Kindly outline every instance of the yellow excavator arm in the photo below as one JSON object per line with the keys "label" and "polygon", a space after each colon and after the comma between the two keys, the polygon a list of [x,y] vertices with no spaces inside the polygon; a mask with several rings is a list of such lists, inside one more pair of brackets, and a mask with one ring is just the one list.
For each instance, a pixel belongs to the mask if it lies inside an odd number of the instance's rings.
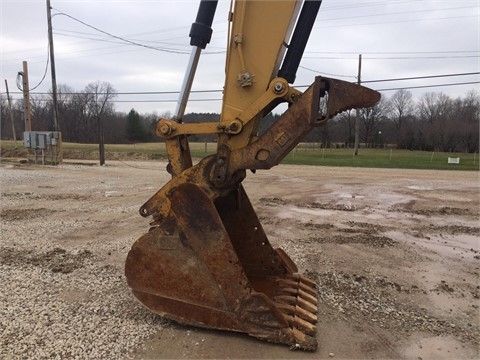
{"label": "yellow excavator arm", "polygon": [[[271,246],[242,185],[247,170],[268,169],[276,165],[314,128],[323,124],[341,111],[372,106],[381,98],[377,92],[345,81],[320,77],[303,93],[291,86],[316,17],[321,1],[301,1],[287,0],[271,1],[237,0],[229,17],[229,40],[227,48],[225,85],[220,122],[187,124],[182,120],[201,50],[209,43],[212,31],[211,27],[217,1],[201,0],[198,14],[190,32],[192,52],[175,113],[173,119],[159,119],[156,130],[157,135],[165,139],[169,161],[167,169],[173,177],[140,208],[140,215],[152,218],[150,231],[135,242],[126,259],[125,271],[128,283],[137,299],[152,311],[182,323],[204,327],[243,332],[261,339],[290,345],[292,349],[316,350],[317,296],[315,283],[307,277],[299,274],[295,264],[284,251]],[[193,165],[188,144],[188,134],[218,134],[217,152]],[[261,135],[257,134],[259,122],[280,103],[288,103],[288,110]]]}

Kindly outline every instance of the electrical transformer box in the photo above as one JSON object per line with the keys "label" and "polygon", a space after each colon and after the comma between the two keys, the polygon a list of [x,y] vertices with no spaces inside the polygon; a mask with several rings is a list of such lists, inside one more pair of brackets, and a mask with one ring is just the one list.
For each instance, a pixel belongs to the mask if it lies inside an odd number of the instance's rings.
{"label": "electrical transformer box", "polygon": [[58,164],[62,162],[61,139],[61,133],[53,131],[25,131],[23,134],[23,140],[25,148],[29,149],[29,158],[33,159],[36,165],[38,160],[41,160],[42,164]]}
{"label": "electrical transformer box", "polygon": [[24,131],[24,145],[26,148],[39,149],[46,149],[50,146],[56,146],[58,142],[59,136],[59,132],[32,131]]}
{"label": "electrical transformer box", "polygon": [[38,135],[37,133],[38,143],[38,148],[41,149],[46,149],[48,143],[47,142],[47,134],[45,133],[39,133]]}

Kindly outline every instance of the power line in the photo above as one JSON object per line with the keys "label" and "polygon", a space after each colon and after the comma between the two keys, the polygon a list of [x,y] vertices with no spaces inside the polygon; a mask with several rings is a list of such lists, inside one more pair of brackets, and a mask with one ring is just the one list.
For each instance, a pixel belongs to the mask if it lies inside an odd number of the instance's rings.
{"label": "power line", "polygon": [[[38,88],[43,82],[46,76],[48,69],[48,68],[50,57],[48,50],[48,46],[47,48],[47,60],[45,68],[44,73],[39,83],[29,90],[29,92],[30,92]],[[20,82],[20,77],[24,76],[23,75],[23,72],[18,72],[17,74],[16,81],[16,85],[18,89],[22,92],[23,92],[23,85],[21,81]]]}
{"label": "power line", "polygon": [[[58,36],[62,36],[67,37],[76,38],[94,41],[107,43],[120,44],[120,46],[127,46],[132,44],[126,44],[122,41],[111,40],[104,38],[95,38],[84,36],[78,35],[74,35],[62,33],[57,31],[53,33]],[[183,44],[171,43],[159,41],[150,40],[145,42],[154,43],[168,45],[172,46],[181,47],[189,49],[191,46],[188,44]],[[226,53],[226,48],[218,47],[213,47],[213,46],[209,49],[221,49],[216,51],[206,51],[202,53],[206,55],[215,54],[222,54]],[[183,50],[172,49],[168,50],[176,51],[180,54],[186,53],[181,51]],[[93,50],[102,50],[107,48],[98,48]],[[147,46],[149,45],[144,45]],[[110,48],[112,47],[107,47]]]}
{"label": "power line", "polygon": [[[465,76],[480,75],[480,72],[468,72],[466,73],[443,74],[423,76],[409,77],[385,79],[362,81],[362,84],[367,83],[372,83],[396,81],[402,81],[428,79],[450,77],[458,77]],[[424,88],[450,86],[475,84],[480,83],[480,81],[474,81],[470,82],[464,82],[444,84],[403,87],[384,89],[380,89],[377,91],[384,91],[404,89]],[[174,95],[179,94],[179,91],[143,91],[139,92],[116,92],[116,95]],[[172,100],[166,99],[161,100],[111,100],[111,102],[175,102],[179,99]],[[202,90],[192,90],[191,93],[220,93],[224,91],[221,89],[206,89]],[[214,101],[223,100],[220,98],[212,98],[208,99],[193,99],[190,101]],[[84,92],[62,92],[61,95],[74,95],[81,94]],[[51,95],[47,92],[34,92],[30,95]],[[311,85],[299,85],[295,88],[306,88]],[[21,92],[11,92],[11,94],[21,94]],[[49,101],[49,99],[39,99],[39,101]],[[104,95],[106,93],[97,93],[100,95]],[[316,71],[311,69],[307,70]],[[348,76],[344,75],[342,76],[346,77]]]}
{"label": "power line", "polygon": [[38,88],[43,82],[46,76],[48,70],[48,66],[50,61],[50,54],[47,46],[47,60],[44,73],[40,81],[37,85],[30,89],[30,92]]}
{"label": "power line", "polygon": [[[322,12],[329,11],[334,11],[347,9],[377,6],[381,6],[385,5],[385,1],[376,1],[374,2],[364,2],[360,3],[356,2],[353,4],[343,5],[329,6],[328,5],[322,8]],[[413,2],[418,3],[418,0],[408,0],[406,1],[390,1],[390,5],[395,5],[405,3],[409,3]]]}
{"label": "power line", "polygon": [[375,90],[379,91],[386,91],[401,90],[416,89],[423,88],[442,87],[449,86],[466,85],[479,84],[480,82],[480,81],[475,81],[471,82],[453,83],[446,84],[426,85],[420,86],[402,87],[394,88],[378,89]]}
{"label": "power line", "polygon": [[65,16],[71,19],[97,31],[104,34],[122,41],[132,45],[143,47],[145,48],[163,52],[182,54],[188,54],[191,52],[185,51],[180,51],[163,48],[155,47],[143,44],[138,42],[132,41],[116,35],[110,33],[100,29],[83,21],[76,18],[57,9],[52,8],[58,12],[54,16],[58,15]]}
{"label": "power line", "polygon": [[[124,41],[108,39],[109,38],[100,37],[96,38],[95,39],[94,34],[88,35],[90,36],[82,35],[75,35],[61,32],[64,30],[59,30],[57,29],[54,33],[55,35],[67,37],[76,38],[94,41],[111,43],[116,44],[126,45]],[[158,41],[149,41],[147,42],[169,45],[173,46],[190,47],[190,45],[186,44],[180,44],[170,43]],[[130,45],[132,44],[127,44]]]}
{"label": "power line", "polygon": [[[340,20],[351,19],[373,17],[381,17],[393,15],[397,15],[410,14],[430,12],[433,10],[429,9],[426,9],[424,10],[405,11],[399,12],[386,13],[374,14],[360,15],[341,17],[333,18],[319,19],[315,21],[318,23],[328,21],[335,21]],[[454,10],[465,9],[478,8],[478,6],[461,6],[463,7],[440,8],[436,8],[435,11],[449,11]],[[422,20],[424,19],[419,19]]]}
{"label": "power line", "polygon": [[[451,55],[449,56],[408,56],[386,57],[378,57],[366,56],[365,59],[374,60],[406,60],[411,59],[409,60],[432,59],[450,59],[473,58],[479,58],[480,55]],[[344,60],[357,59],[354,56],[350,57],[328,56],[304,56],[303,59],[312,59],[335,60]]]}
{"label": "power line", "polygon": [[[443,84],[428,85],[416,86],[409,86],[392,88],[376,89],[376,91],[385,91],[404,90],[426,88],[430,88],[452,86],[467,85],[480,84],[480,81],[474,81],[472,82],[451,83]],[[179,99],[158,99],[154,100],[110,100],[107,102],[114,103],[176,103]],[[222,98],[208,98],[204,99],[189,99],[189,102],[193,102],[222,101]],[[51,102],[53,99],[36,99],[36,101],[43,102]],[[304,88],[308,87],[307,85],[303,85],[296,88]],[[14,100],[24,100],[21,98],[11,99]]]}
{"label": "power line", "polygon": [[[102,35],[89,32],[84,32],[57,28],[55,34],[70,37],[90,40],[94,41],[109,42],[121,44],[125,45],[123,41],[116,41]],[[133,41],[145,43],[161,44],[165,45],[178,46],[190,48],[189,43],[184,41],[181,43],[164,41],[167,40],[180,39],[185,40],[185,35],[176,37],[162,40],[153,40],[137,39],[129,38],[130,41]],[[217,31],[214,33],[217,35],[223,31]],[[225,50],[225,45],[220,49]],[[219,46],[215,48],[220,48]]]}
{"label": "power line", "polygon": [[418,19],[406,20],[389,21],[381,22],[374,22],[358,24],[354,24],[350,23],[346,24],[334,25],[318,26],[313,29],[316,29],[337,28],[346,27],[350,27],[348,28],[359,26],[365,26],[390,24],[395,23],[403,23],[424,21],[443,20],[459,19],[466,18],[477,18],[477,15],[465,15],[461,16],[443,17]]}
{"label": "power line", "polygon": [[[115,100],[111,99],[113,100],[109,100],[106,102],[113,103],[175,103],[179,100],[177,99],[167,99],[145,100]],[[189,102],[198,102],[215,101],[219,101],[224,100],[221,98],[209,98],[205,99],[189,99]],[[52,99],[42,98],[44,99],[36,99],[36,101],[41,102],[52,102]],[[21,98],[17,98],[15,99],[11,99],[16,101],[20,100],[24,100]]]}
{"label": "power line", "polygon": [[467,73],[448,74],[438,75],[422,76],[412,77],[396,78],[388,79],[376,80],[362,81],[362,84],[365,83],[383,82],[396,81],[414,80],[421,79],[437,78],[444,77],[453,77],[464,76],[479,75],[480,73],[480,72],[471,72]]}
{"label": "power line", "polygon": [[[425,88],[444,87],[448,86],[471,85],[476,84],[480,84],[480,81],[474,81],[470,82],[451,83],[443,84],[428,85],[416,86],[408,86],[392,88],[376,89],[376,91],[387,91],[404,90]],[[179,99],[159,99],[155,100],[110,100],[107,102],[114,103],[176,103]],[[222,98],[208,98],[206,99],[190,99],[189,102],[197,102],[218,101],[222,101]],[[51,99],[38,99],[35,101],[44,102],[51,102]],[[301,86],[297,86],[297,88],[305,88],[309,85],[303,85]],[[14,100],[22,100],[21,98],[13,99]]]}
{"label": "power line", "polygon": [[[161,100],[114,100],[111,102],[122,103],[133,103],[137,102],[144,103],[174,103],[178,102],[178,99],[165,99]],[[221,98],[209,98],[205,99],[189,99],[189,102],[198,102],[215,101],[219,101],[224,100]]]}
{"label": "power line", "polygon": [[[362,55],[390,55],[413,54],[476,54],[480,54],[480,50],[468,50],[436,51],[369,51],[308,51],[308,50],[303,53],[306,54],[329,54],[352,55],[358,56],[358,53],[362,53]],[[5,52],[1,53],[4,55],[8,54],[23,53],[33,51],[37,51],[44,48],[34,48],[34,49]],[[120,44],[126,45],[123,42],[111,40],[101,39],[90,39],[95,41],[108,42]],[[61,34],[63,33],[54,32],[55,35],[70,36],[72,35]],[[107,47],[105,48],[98,48],[93,50],[111,49],[115,47]],[[181,45],[179,44],[169,43],[163,42],[167,45]],[[226,51],[226,48],[216,47],[222,49],[222,53]],[[8,60],[7,58],[2,60],[7,61],[18,60],[16,59]],[[44,56],[37,56],[35,57],[31,57],[29,58],[38,58]],[[67,31],[65,30],[59,30],[62,31]],[[157,42],[155,41],[149,41],[152,42]]]}
{"label": "power line", "polygon": [[[159,47],[145,44],[136,40],[128,39],[124,37],[112,34],[97,27],[89,24],[73,16],[54,8],[58,12],[53,16],[58,15],[65,16],[81,24],[109,37],[119,40],[121,44],[127,44],[164,52],[182,54],[189,54],[188,50],[177,49],[165,47]],[[81,38],[88,40],[95,41],[111,42],[109,40],[105,39],[74,35],[70,35],[65,33],[60,33],[56,32],[57,35]],[[58,29],[61,31],[73,33],[82,34],[93,36],[97,36],[98,35],[79,32],[78,31],[62,30]],[[223,49],[215,52],[209,51],[205,52],[205,54],[215,54],[224,53],[227,51]],[[471,8],[471,6],[466,7],[456,7],[440,9],[435,10],[449,10],[456,9]],[[456,57],[431,57],[424,57],[421,59],[450,58],[458,58]],[[339,58],[325,57],[311,57],[307,56],[304,58],[316,58],[337,59]],[[401,12],[404,13],[408,13],[423,12],[427,10],[420,10],[418,11],[413,11]],[[383,59],[409,59],[408,57],[388,58],[382,58]],[[178,46],[184,46],[180,44],[175,44],[163,43],[167,45]],[[370,3],[369,5],[374,5],[378,3]],[[372,57],[371,57],[368,59],[377,59]],[[393,13],[397,15],[402,13]],[[359,24],[363,26],[368,24]],[[367,15],[370,16],[378,16],[376,15]],[[461,56],[465,58],[469,56]],[[435,20],[433,19],[425,19],[428,20]],[[406,21],[412,21],[411,19]],[[326,27],[332,27],[331,25]],[[420,58],[419,56],[414,58]],[[466,17],[471,17],[470,15]]]}
{"label": "power line", "polygon": [[[470,72],[466,73],[445,74],[437,75],[420,76],[412,77],[394,78],[388,79],[372,80],[362,81],[362,84],[367,83],[387,82],[394,81],[402,81],[411,80],[426,79],[435,78],[450,77],[469,76],[476,75],[480,75],[480,72]],[[317,71],[313,69],[306,68],[302,66],[299,67],[315,72],[319,74],[322,74],[322,72]],[[333,76],[347,77],[351,77],[356,78],[355,76],[339,75],[335,75]],[[303,85],[301,86],[296,86],[299,87],[307,87],[311,85]]]}
{"label": "power line", "polygon": [[[445,51],[440,51],[379,51],[361,52],[363,56],[363,54],[371,54],[369,55],[376,54],[439,54],[462,53],[475,53],[480,54],[480,50],[449,50]],[[358,55],[359,51],[305,51],[305,53],[333,54],[341,54]]]}
{"label": "power line", "polygon": [[[179,91],[147,91],[145,92],[117,92],[114,94],[119,95],[162,95],[179,94]],[[220,89],[212,89],[210,90],[192,90],[191,93],[204,93],[221,92],[224,90]],[[60,94],[65,95],[73,95],[85,93],[81,91],[79,92],[63,92]],[[46,92],[37,92],[32,95],[50,95],[50,93]],[[97,93],[100,95],[104,95],[106,93]],[[12,94],[17,93],[17,94],[20,92],[11,92]]]}
{"label": "power line", "polygon": [[303,66],[300,65],[299,68],[300,68],[317,73],[318,74],[331,76],[338,77],[351,78],[355,78],[357,77],[349,75],[345,75],[333,74],[324,72],[320,72],[316,70]]}
{"label": "power line", "polygon": [[[63,12],[57,9],[52,8],[58,12],[52,16],[58,15],[65,16],[71,19],[97,31],[108,36],[119,40],[130,45],[133,45],[153,50],[170,53],[179,54],[190,54],[190,50],[186,51],[179,50],[162,47],[158,47],[144,44],[137,41],[130,40],[120,36],[115,35],[100,29],[81,20]],[[223,53],[227,50],[217,51],[218,52],[212,51],[204,52],[204,54],[214,54]],[[108,40],[100,39],[87,38],[85,39],[96,41],[101,41],[108,42]],[[83,38],[83,37],[72,35],[62,34],[58,34],[63,36],[78,37]]]}

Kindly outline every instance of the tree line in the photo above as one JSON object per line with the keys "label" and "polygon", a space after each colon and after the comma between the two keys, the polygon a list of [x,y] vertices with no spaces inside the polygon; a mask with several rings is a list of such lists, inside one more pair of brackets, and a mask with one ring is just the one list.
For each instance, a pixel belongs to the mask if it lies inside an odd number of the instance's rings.
{"label": "tree line", "polygon": [[[383,96],[374,107],[360,110],[358,114],[360,125],[360,144],[369,147],[381,147],[390,146],[404,149],[453,152],[479,152],[480,95],[472,90],[463,97],[453,98],[443,93],[428,92],[416,100],[408,90],[399,90],[391,96]],[[76,91],[65,85],[58,86],[57,93],[59,116],[59,125],[64,141],[79,143],[124,143],[160,141],[155,135],[155,126],[159,117],[170,117],[168,112],[159,115],[155,113],[140,114],[134,109],[127,113],[117,111],[113,100],[118,94],[109,82],[94,82],[89,84],[81,91]],[[317,143],[323,147],[353,147],[355,135],[356,110],[351,110],[338,115],[324,126],[314,129],[304,140]],[[32,95],[30,99],[31,105],[32,130],[43,131],[54,131],[51,95]],[[0,130],[2,139],[13,139],[13,134],[6,95],[2,93],[0,97]],[[12,109],[16,135],[17,139],[21,139],[24,130],[23,99],[12,102]],[[218,121],[220,114],[208,113],[192,113],[184,115],[184,122],[207,122]],[[270,113],[260,122],[259,133],[265,131],[280,115]],[[214,141],[214,136],[191,135],[191,141]]]}
{"label": "tree line", "polygon": [[[399,90],[390,97],[383,96],[374,107],[360,110],[360,142],[371,147],[382,147],[388,145],[393,145],[400,149],[454,152],[479,152],[480,97],[475,91],[468,92],[465,96],[454,99],[442,93],[427,92],[416,101],[408,90]],[[326,146],[333,142],[344,141],[345,146],[351,146],[354,141],[355,111],[349,111],[338,115],[325,129],[319,129],[319,140]]]}

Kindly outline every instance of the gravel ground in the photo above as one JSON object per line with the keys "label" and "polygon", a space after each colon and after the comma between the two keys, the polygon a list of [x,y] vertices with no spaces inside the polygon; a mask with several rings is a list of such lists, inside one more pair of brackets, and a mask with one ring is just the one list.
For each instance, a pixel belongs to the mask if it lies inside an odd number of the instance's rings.
{"label": "gravel ground", "polygon": [[1,346],[0,358],[16,357],[29,358],[116,358],[125,355],[139,345],[146,338],[161,328],[161,320],[136,306],[132,306],[132,300],[125,288],[125,282],[116,269],[109,266],[100,266],[95,264],[95,258],[89,253],[69,253],[57,248],[45,253],[44,257],[29,257],[5,247],[2,251],[2,260],[0,280],[2,287],[0,314]]}
{"label": "gravel ground", "polygon": [[94,166],[90,163],[66,164],[57,167],[24,165],[13,162],[0,164],[1,207],[0,212],[0,359],[43,358],[117,359],[122,358],[375,358],[434,359],[479,358],[479,265],[480,257],[479,192],[478,173],[325,168],[283,166],[246,178],[246,189],[273,244],[284,248],[302,270],[316,280],[319,288],[319,350],[315,353],[291,352],[285,347],[270,344],[242,335],[179,326],[153,315],[139,304],[130,293],[123,274],[123,263],[132,243],[147,230],[149,220],[138,216],[138,209],[168,178],[163,162],[109,162],[107,167]]}
{"label": "gravel ground", "polygon": [[117,221],[119,215],[135,213],[137,206],[115,201],[104,207],[105,200],[120,199],[128,185],[119,186],[117,173],[104,174],[109,170],[96,168],[97,175],[85,174],[93,168],[77,165],[63,165],[56,168],[18,168],[4,165],[0,169],[0,180],[2,193],[0,232],[3,236],[0,251],[0,282],[2,289],[0,296],[0,358],[75,358],[116,359],[126,355],[141,344],[143,340],[162,328],[162,320],[139,306],[128,291],[121,264],[107,260],[115,252],[125,254],[134,239],[130,236],[117,238],[113,241],[103,242],[92,234],[91,238],[77,241],[76,235],[87,232],[100,221],[109,221],[105,216],[112,215],[110,222]]}

